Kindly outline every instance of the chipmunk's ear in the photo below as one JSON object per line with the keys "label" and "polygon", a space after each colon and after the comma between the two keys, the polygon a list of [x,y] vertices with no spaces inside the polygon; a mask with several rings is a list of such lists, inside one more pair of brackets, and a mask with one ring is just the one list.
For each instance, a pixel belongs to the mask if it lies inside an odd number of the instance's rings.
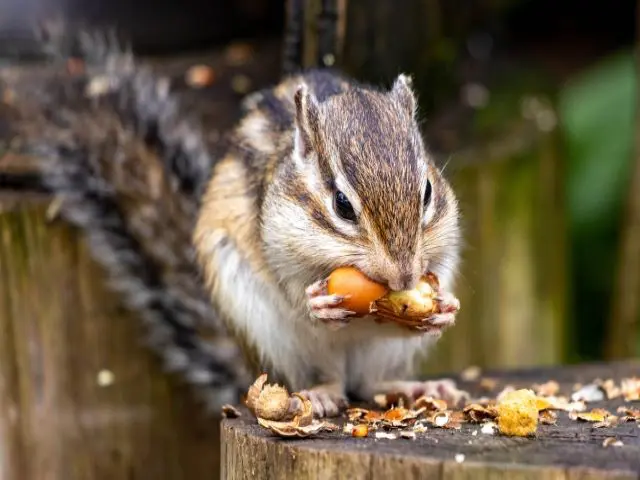
{"label": "chipmunk's ear", "polygon": [[411,77],[406,74],[399,74],[396,78],[390,92],[391,95],[413,119],[416,113],[417,102],[413,89],[413,82]]}
{"label": "chipmunk's ear", "polygon": [[296,109],[296,141],[301,153],[305,156],[317,147],[320,136],[320,111],[319,106],[314,94],[309,89],[307,85],[301,84],[295,92],[294,98]]}

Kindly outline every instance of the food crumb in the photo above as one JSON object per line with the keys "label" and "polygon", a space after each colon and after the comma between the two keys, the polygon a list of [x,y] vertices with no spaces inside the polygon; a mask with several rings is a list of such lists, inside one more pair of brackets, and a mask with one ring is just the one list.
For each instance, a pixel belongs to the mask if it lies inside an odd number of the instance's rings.
{"label": "food crumb", "polygon": [[622,379],[620,386],[621,393],[625,401],[629,402],[632,401],[636,401],[640,400],[640,377],[634,377]]}
{"label": "food crumb", "polygon": [[436,416],[434,420],[435,425],[439,427],[443,427],[448,423],[449,419],[448,415],[445,413],[441,413]]}
{"label": "food crumb", "polygon": [[414,425],[413,431],[417,433],[425,433],[428,429],[428,427],[421,423]]}
{"label": "food crumb", "polygon": [[368,428],[366,424],[360,424],[353,427],[353,428],[351,433],[353,437],[361,438],[369,436],[368,435]]}
{"label": "food crumb", "polygon": [[539,418],[541,423],[547,425],[556,425],[557,418],[557,414],[554,412],[550,410],[545,410],[540,412],[540,416]]}
{"label": "food crumb", "polygon": [[619,440],[614,437],[607,437],[603,442],[603,447],[607,448],[611,446],[615,447],[624,446],[623,442]]}
{"label": "food crumb", "polygon": [[612,415],[611,413],[604,409],[600,408],[595,408],[588,412],[569,412],[569,418],[573,420],[577,420],[587,422],[602,422]]}
{"label": "food crumb", "polygon": [[590,384],[581,388],[575,392],[571,396],[571,400],[575,402],[579,401],[590,402],[597,402],[601,401],[605,399],[605,393],[599,385],[594,384]]}
{"label": "food crumb", "polygon": [[403,438],[408,439],[414,439],[416,438],[416,434],[414,431],[408,430],[404,430],[400,432],[400,436]]}
{"label": "food crumb", "polygon": [[510,436],[527,436],[532,435],[536,432],[538,421],[539,411],[537,407],[536,396],[532,390],[525,389],[521,389],[505,393],[502,397],[497,406],[498,418],[498,427],[501,433]]}
{"label": "food crumb", "polygon": [[486,435],[492,435],[495,433],[495,429],[496,425],[492,422],[488,422],[483,425],[481,429],[481,432]]}
{"label": "food crumb", "polygon": [[533,386],[533,389],[536,394],[540,396],[554,396],[559,392],[560,388],[558,382],[551,380],[545,383],[541,384],[537,384]]}
{"label": "food crumb", "polygon": [[97,382],[99,386],[104,387],[109,386],[113,384],[115,379],[115,375],[109,370],[103,369],[98,373],[97,378]]}

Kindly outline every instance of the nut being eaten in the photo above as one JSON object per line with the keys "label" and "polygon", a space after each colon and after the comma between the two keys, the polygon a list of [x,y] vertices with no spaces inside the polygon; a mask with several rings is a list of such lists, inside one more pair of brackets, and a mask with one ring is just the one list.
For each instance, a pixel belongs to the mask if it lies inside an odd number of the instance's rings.
{"label": "nut being eaten", "polygon": [[426,317],[438,312],[438,304],[435,298],[439,287],[437,277],[433,274],[429,274],[422,278],[415,289],[402,291],[391,291],[382,297],[373,302],[372,309],[379,316],[407,325],[417,326],[421,325]]}
{"label": "nut being eaten", "polygon": [[371,280],[354,267],[342,267],[333,271],[327,280],[327,294],[332,295],[340,295],[345,297],[341,304],[342,307],[353,312],[357,316],[363,316],[374,312],[379,318],[401,324],[410,327],[419,327],[424,326],[424,320],[433,314],[440,312],[438,298],[439,284],[436,274],[430,273],[423,277],[414,290],[392,291],[380,284]]}

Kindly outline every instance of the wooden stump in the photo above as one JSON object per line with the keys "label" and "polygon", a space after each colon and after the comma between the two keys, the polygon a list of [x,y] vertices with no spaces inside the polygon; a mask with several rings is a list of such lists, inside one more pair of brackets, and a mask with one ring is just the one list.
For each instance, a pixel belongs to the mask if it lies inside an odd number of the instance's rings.
{"label": "wooden stump", "polygon": [[[396,439],[354,438],[340,430],[334,433],[322,433],[317,438],[297,439],[282,439],[261,428],[246,409],[240,418],[223,420],[221,436],[222,448],[221,458],[223,479],[294,479],[298,480],[343,478],[354,479],[377,479],[400,478],[415,479],[542,479],[583,480],[601,478],[627,480],[640,478],[640,423],[626,422],[611,428],[593,428],[593,424],[571,420],[565,412],[559,413],[557,426],[540,425],[535,438],[521,438],[482,434],[478,424],[463,424],[461,430],[449,430],[430,427],[414,440]],[[640,362],[569,367],[560,369],[534,369],[509,372],[488,372],[487,375],[498,380],[494,395],[507,385],[525,389],[552,379],[560,382],[562,394],[570,393],[577,382],[585,384],[597,378],[618,380],[640,374]],[[615,414],[618,405],[638,406],[638,402],[624,402],[621,398],[588,404],[588,408],[604,407]],[[603,439],[613,436],[623,442],[623,446],[603,447]],[[461,382],[464,388],[474,393],[478,385]],[[337,419],[335,423],[343,425],[345,420]]]}

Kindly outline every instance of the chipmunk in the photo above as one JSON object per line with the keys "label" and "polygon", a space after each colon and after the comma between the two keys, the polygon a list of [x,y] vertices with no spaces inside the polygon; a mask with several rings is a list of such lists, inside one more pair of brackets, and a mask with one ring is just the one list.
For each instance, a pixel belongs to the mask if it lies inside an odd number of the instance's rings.
{"label": "chipmunk", "polygon": [[[198,387],[210,409],[239,399],[257,373],[264,372],[311,399],[316,417],[337,415],[350,397],[369,399],[376,393],[401,392],[413,397],[425,393],[443,397],[456,389],[450,380],[423,382],[406,380],[418,355],[425,352],[454,321],[460,304],[451,292],[459,259],[460,231],[456,196],[423,144],[417,117],[417,101],[408,75],[400,74],[388,90],[365,85],[329,70],[313,70],[285,77],[279,84],[247,96],[239,123],[220,144],[220,152],[214,156],[197,121],[184,111],[169,85],[120,49],[85,46],[85,72],[72,74],[62,69],[26,80],[0,76],[0,86],[11,99],[12,148],[39,157],[43,183],[60,201],[59,215],[85,233],[94,258],[105,267],[113,286],[148,325],[150,345],[163,355],[167,367]],[[410,289],[428,269],[439,276],[441,311],[429,319],[432,329],[416,335],[399,326],[358,319],[339,306],[342,298],[326,294],[326,277],[334,268],[352,264],[372,279],[395,289]]]}
{"label": "chipmunk", "polygon": [[[409,75],[399,74],[388,92],[358,83],[331,71],[315,70],[283,79],[280,84],[248,97],[246,113],[232,135],[231,145],[215,166],[202,201],[193,239],[215,307],[230,328],[246,345],[257,367],[283,378],[285,383],[309,398],[319,416],[337,414],[347,403],[347,395],[370,400],[375,393],[400,392],[412,397],[426,392],[440,396],[450,393],[452,382],[402,382],[418,353],[426,350],[454,320],[460,303],[449,291],[458,264],[460,236],[457,201],[452,188],[434,164],[422,140],[417,119],[417,103]],[[326,294],[326,278],[333,269],[350,264],[393,290],[412,289],[429,269],[439,276],[441,312],[428,319],[432,328],[418,336],[395,325],[381,325],[366,318],[352,321],[352,313],[340,307],[343,297]]]}

